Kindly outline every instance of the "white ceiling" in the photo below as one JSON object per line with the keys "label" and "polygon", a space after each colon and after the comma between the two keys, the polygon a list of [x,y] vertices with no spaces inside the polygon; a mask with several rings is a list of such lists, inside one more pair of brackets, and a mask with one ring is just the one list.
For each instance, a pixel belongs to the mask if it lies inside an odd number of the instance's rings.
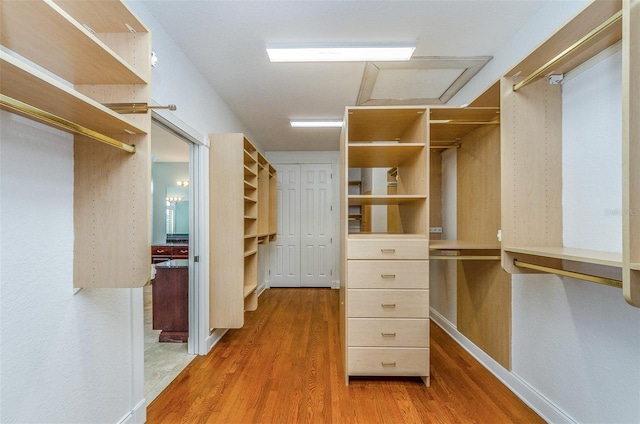
{"label": "white ceiling", "polygon": [[[234,1],[154,0],[143,3],[180,47],[265,150],[338,150],[340,129],[291,129],[288,122],[291,118],[305,119],[342,118],[345,106],[357,104],[365,69],[366,63],[269,63],[265,49],[269,45],[295,44],[394,43],[416,42],[417,47],[413,56],[459,58],[494,55],[546,2],[541,0],[476,0],[368,1],[364,0],[320,1],[282,1],[278,0]],[[443,69],[441,73],[433,71],[380,72],[379,86],[370,91],[388,99],[404,99],[414,91],[419,94],[413,97],[436,96],[438,91],[447,88],[458,70]],[[398,76],[411,79],[411,85],[406,81],[392,80]]]}

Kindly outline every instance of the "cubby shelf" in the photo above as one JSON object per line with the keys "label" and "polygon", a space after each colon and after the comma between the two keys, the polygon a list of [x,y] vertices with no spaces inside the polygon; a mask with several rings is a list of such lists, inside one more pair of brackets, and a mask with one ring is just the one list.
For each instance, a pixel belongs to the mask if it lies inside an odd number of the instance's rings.
{"label": "cubby shelf", "polygon": [[356,168],[394,167],[412,157],[419,154],[421,150],[425,148],[425,143],[409,143],[387,142],[378,142],[374,143],[349,143],[349,168]]}

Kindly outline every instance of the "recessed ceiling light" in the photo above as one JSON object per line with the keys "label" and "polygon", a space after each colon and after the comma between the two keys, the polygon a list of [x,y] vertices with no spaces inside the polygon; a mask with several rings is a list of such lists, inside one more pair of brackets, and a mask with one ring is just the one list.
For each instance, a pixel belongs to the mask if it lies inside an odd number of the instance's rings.
{"label": "recessed ceiling light", "polygon": [[343,124],[343,120],[290,120],[291,127],[298,128],[340,128]]}
{"label": "recessed ceiling light", "polygon": [[410,60],[416,46],[402,45],[385,45],[381,46],[344,46],[322,47],[286,47],[266,48],[271,62],[329,62],[358,61],[405,61]]}

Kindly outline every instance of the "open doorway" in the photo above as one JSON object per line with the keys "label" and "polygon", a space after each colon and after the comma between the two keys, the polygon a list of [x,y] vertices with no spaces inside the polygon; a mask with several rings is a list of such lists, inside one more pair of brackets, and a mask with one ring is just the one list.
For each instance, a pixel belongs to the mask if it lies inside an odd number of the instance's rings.
{"label": "open doorway", "polygon": [[195,356],[189,347],[190,327],[189,311],[190,279],[193,275],[190,245],[192,230],[193,203],[191,192],[191,155],[192,143],[169,128],[157,119],[153,119],[151,132],[152,176],[151,234],[152,282],[144,287],[144,317],[145,349],[144,353],[145,373],[144,389],[147,402],[151,402],[188,364]]}

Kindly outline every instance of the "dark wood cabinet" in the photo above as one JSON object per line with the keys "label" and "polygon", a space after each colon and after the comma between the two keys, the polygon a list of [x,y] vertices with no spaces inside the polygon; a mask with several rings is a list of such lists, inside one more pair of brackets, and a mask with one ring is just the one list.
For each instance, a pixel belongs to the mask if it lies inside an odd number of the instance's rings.
{"label": "dark wood cabinet", "polygon": [[153,264],[163,262],[174,259],[188,259],[189,255],[189,246],[185,244],[176,245],[174,244],[164,244],[162,245],[155,245],[151,247],[151,260]]}
{"label": "dark wood cabinet", "polygon": [[189,325],[188,316],[188,286],[189,276],[188,259],[167,261],[156,265],[156,275],[153,281],[152,295],[153,329],[162,330],[159,336],[159,342],[187,342]]}

